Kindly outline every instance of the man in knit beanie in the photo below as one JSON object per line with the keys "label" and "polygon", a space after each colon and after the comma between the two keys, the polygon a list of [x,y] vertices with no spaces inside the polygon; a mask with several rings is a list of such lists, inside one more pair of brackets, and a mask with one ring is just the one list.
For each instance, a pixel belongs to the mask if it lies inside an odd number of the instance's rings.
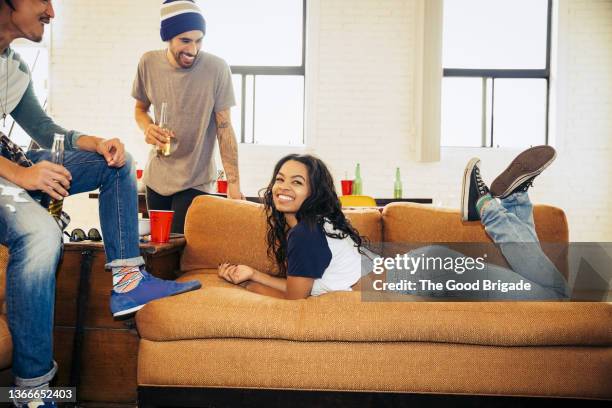
{"label": "man in knit beanie", "polygon": [[[217,172],[213,155],[216,140],[218,140],[220,154],[228,183],[227,197],[235,199],[244,199],[240,189],[236,138],[230,119],[230,109],[235,103],[231,72],[226,62],[215,55],[200,51],[206,31],[206,22],[199,7],[191,0],[165,0],[161,6],[161,19],[160,36],[168,44],[166,49],[146,52],[141,58],[133,85],[132,96],[136,99],[135,120],[144,134],[145,142],[152,145],[143,179],[147,192],[147,203],[150,210],[175,210],[171,232],[183,233],[186,212],[193,199],[199,195],[216,192],[216,178]],[[166,106],[165,125],[160,127],[162,103]],[[153,118],[149,112],[153,105]]]}
{"label": "man in knit beanie", "polygon": [[[187,47],[174,47],[171,51],[176,62],[183,68],[187,68],[191,67],[200,48],[202,40],[206,32],[206,23],[198,6],[191,0],[165,0],[161,9],[161,21],[160,34],[163,42],[171,42],[176,37],[184,33],[188,36],[193,36],[193,48]],[[179,39],[177,42],[185,43]]]}

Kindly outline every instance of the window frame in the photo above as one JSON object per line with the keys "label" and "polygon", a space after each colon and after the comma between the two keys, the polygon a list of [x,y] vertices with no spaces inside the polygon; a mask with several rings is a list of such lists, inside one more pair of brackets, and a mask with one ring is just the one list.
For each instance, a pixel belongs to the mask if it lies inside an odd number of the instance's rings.
{"label": "window frame", "polygon": [[[302,132],[301,139],[302,145],[305,141],[304,129],[305,123],[306,94],[305,90],[306,76],[305,62],[306,58],[306,35],[307,13],[307,0],[302,0],[302,38],[301,65],[297,66],[259,66],[237,65],[230,65],[232,75],[241,75],[241,106],[241,116],[240,121],[241,125],[240,144],[257,144],[255,129],[256,111],[256,82],[257,76],[302,76],[304,83],[304,106],[302,114]],[[246,80],[247,76],[253,76],[252,109],[252,142],[246,142]]]}
{"label": "window frame", "polygon": [[[541,69],[484,69],[462,68],[443,68],[443,78],[482,78],[482,86],[481,127],[481,148],[494,148],[494,125],[495,83],[495,79],[543,79],[546,81],[545,122],[545,145],[549,144],[550,93],[551,93],[550,81],[551,63],[552,9],[552,0],[547,0],[547,18],[545,68]],[[491,95],[490,99],[491,103],[490,126],[490,140],[487,144],[487,107],[488,79],[491,79]]]}

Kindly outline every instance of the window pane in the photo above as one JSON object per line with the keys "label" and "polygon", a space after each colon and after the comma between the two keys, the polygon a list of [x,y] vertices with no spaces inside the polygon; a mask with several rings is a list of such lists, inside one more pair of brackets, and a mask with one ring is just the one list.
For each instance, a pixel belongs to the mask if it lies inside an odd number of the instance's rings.
{"label": "window pane", "polygon": [[444,0],[443,67],[448,68],[513,69],[544,69],[546,64],[547,0]]}
{"label": "window pane", "polygon": [[546,96],[546,80],[540,79],[495,79],[494,102],[493,133],[493,145],[497,147],[525,147],[534,145],[545,144]]}
{"label": "window pane", "polygon": [[255,143],[261,144],[294,145],[303,145],[303,121],[304,99],[304,78],[300,76],[261,76],[256,76],[255,91]]}
{"label": "window pane", "polygon": [[478,78],[443,78],[442,89],[442,103],[441,144],[444,146],[464,146],[477,147],[482,146],[482,79]]}
{"label": "window pane", "polygon": [[253,135],[254,131],[253,127],[254,115],[253,109],[254,93],[254,75],[247,75],[246,78],[245,106],[245,143],[254,143]]}
{"label": "window pane", "polygon": [[199,0],[198,2],[206,19],[207,31],[203,44],[203,50],[208,51],[224,59],[231,65],[278,66],[302,66],[302,42],[303,8],[302,0]]}

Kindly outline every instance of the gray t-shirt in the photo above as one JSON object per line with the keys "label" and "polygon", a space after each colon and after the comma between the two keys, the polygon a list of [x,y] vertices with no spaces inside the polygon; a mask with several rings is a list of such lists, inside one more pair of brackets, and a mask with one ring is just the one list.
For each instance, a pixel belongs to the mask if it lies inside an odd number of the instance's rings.
{"label": "gray t-shirt", "polygon": [[77,131],[64,129],[58,125],[46,114],[34,92],[31,76],[28,68],[19,55],[9,48],[0,56],[0,104],[13,118],[36,143],[43,148],[51,149],[55,133],[66,135],[65,144],[65,150],[76,149],[76,142],[83,134]]}
{"label": "gray t-shirt", "polygon": [[217,56],[200,51],[191,69],[173,68],[166,56],[166,50],[158,50],[145,53],[139,62],[137,74],[133,85],[132,96],[136,99],[154,106],[155,122],[159,124],[159,117],[162,103],[166,101],[168,126],[176,135],[176,150],[168,157],[157,156],[154,145],[151,149],[143,180],[145,184],[159,194],[168,196],[178,192],[192,188],[206,192],[213,192],[216,175],[216,168],[213,158],[217,130],[215,113],[233,107],[235,103],[231,72],[226,62]]}

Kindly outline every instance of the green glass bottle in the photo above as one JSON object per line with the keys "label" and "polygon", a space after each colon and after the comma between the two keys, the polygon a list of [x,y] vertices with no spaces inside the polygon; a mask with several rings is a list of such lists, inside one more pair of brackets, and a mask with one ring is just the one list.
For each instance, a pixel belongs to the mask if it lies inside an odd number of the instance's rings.
{"label": "green glass bottle", "polygon": [[402,183],[400,177],[400,170],[398,166],[396,169],[393,196],[394,199],[398,199],[402,198]]}
{"label": "green glass bottle", "polygon": [[360,172],[360,164],[358,163],[356,164],[355,173],[355,177],[353,183],[353,195],[362,195],[363,191],[362,184],[362,180]]}

